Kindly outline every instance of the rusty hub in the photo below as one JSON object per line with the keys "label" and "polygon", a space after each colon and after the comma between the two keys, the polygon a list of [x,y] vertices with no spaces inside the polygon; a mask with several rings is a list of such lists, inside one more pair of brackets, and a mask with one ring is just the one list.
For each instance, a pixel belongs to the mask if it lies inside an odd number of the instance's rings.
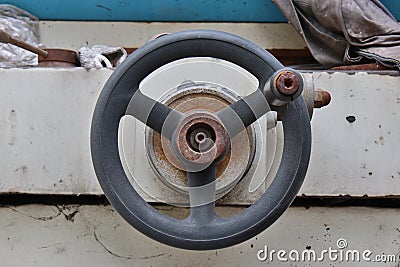
{"label": "rusty hub", "polygon": [[[217,165],[216,193],[219,198],[230,190],[240,179],[249,168],[253,159],[255,152],[255,143],[256,133],[252,125],[229,141],[228,149]],[[147,154],[151,167],[160,180],[166,185],[176,191],[187,194],[187,178],[184,166],[181,166],[179,159],[177,159],[173,150],[171,142],[157,133],[151,130],[146,130],[146,142]],[[184,90],[180,90],[165,97],[163,102],[172,108],[186,114],[190,114],[202,111],[213,113],[224,108],[240,98],[229,93],[225,87],[223,91],[221,88],[205,84],[200,86],[193,83],[187,85]],[[210,130],[208,134],[206,131],[194,131],[193,135],[189,135],[189,141],[201,141],[202,136],[212,136]],[[195,151],[197,145],[194,143]],[[204,151],[204,147],[200,148]]]}
{"label": "rusty hub", "polygon": [[175,144],[180,154],[183,158],[191,163],[197,163],[201,164],[210,163],[221,158],[225,153],[229,145],[229,137],[224,127],[215,116],[207,112],[197,112],[187,116],[177,128],[176,135]]}
{"label": "rusty hub", "polygon": [[274,82],[277,89],[281,94],[287,96],[291,96],[295,94],[298,90],[300,85],[300,81],[298,76],[297,75],[293,73],[288,71],[284,71],[277,75]]}

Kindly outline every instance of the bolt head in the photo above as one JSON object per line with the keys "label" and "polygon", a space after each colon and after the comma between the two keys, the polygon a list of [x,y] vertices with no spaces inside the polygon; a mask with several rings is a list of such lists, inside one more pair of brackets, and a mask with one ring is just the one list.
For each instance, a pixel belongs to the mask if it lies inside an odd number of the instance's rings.
{"label": "bolt head", "polygon": [[314,100],[314,108],[321,108],[328,105],[329,104],[331,100],[331,96],[329,92],[322,90],[317,90],[315,91]]}
{"label": "bolt head", "polygon": [[295,94],[299,89],[300,85],[301,82],[299,78],[296,74],[289,71],[283,71],[276,76],[275,81],[275,87],[277,88],[278,92],[285,96],[291,96]]}
{"label": "bolt head", "polygon": [[204,112],[198,112],[189,115],[181,121],[176,131],[174,142],[179,158],[182,158],[189,163],[197,163],[202,164],[211,163],[221,158],[227,150],[229,146],[229,137],[227,131],[217,117],[216,117],[210,113]]}

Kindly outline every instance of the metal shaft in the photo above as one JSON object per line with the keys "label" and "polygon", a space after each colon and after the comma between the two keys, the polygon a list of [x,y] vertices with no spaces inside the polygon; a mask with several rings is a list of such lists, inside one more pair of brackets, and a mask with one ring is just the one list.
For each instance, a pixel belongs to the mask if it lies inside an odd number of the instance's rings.
{"label": "metal shaft", "polygon": [[3,43],[8,43],[12,44],[29,51],[39,55],[45,58],[48,56],[48,52],[44,50],[27,43],[16,39],[12,37],[6,32],[2,30],[0,30],[0,42]]}

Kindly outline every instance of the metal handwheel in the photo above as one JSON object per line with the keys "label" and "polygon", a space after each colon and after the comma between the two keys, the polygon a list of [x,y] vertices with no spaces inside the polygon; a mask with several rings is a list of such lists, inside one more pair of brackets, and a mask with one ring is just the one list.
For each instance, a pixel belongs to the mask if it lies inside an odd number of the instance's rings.
{"label": "metal handwheel", "polygon": [[[308,111],[301,95],[303,84],[302,76],[294,70],[285,68],[269,53],[251,42],[237,36],[218,31],[196,30],[175,33],[160,37],[138,49],[117,68],[106,83],[99,97],[93,116],[91,132],[91,150],[94,167],[101,186],[106,196],[115,209],[133,226],[146,235],[163,243],[180,248],[196,250],[206,250],[227,247],[244,241],[260,233],[277,220],[293,201],[303,182],[309,162],[311,145],[311,135]],[[280,165],[275,178],[262,196],[253,204],[240,213],[228,218],[221,218],[216,215],[214,196],[217,163],[225,157],[231,139],[262,116],[271,111],[277,111],[282,121],[284,132],[284,147]],[[247,70],[258,79],[259,89],[227,107],[214,113],[203,111],[184,114],[146,96],[138,89],[141,81],[156,69],[170,62],[189,57],[213,57],[231,62]],[[176,219],[160,213],[145,201],[135,190],[124,171],[118,148],[118,132],[120,119],[127,114],[133,116],[160,134],[171,143],[175,155],[179,162],[179,167],[187,172],[191,210],[189,216],[183,220]]]}

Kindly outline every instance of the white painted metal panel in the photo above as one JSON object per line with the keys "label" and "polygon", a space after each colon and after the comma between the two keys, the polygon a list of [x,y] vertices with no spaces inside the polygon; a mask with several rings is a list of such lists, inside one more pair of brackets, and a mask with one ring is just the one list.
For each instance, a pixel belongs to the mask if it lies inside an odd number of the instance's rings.
{"label": "white painted metal panel", "polygon": [[[91,164],[89,140],[90,126],[93,109],[99,93],[111,71],[106,69],[87,71],[81,68],[65,69],[0,69],[2,80],[0,87],[2,98],[0,105],[0,158],[0,192],[68,194],[102,194]],[[340,73],[313,73],[316,86],[330,91],[332,95],[332,102],[328,107],[315,111],[312,122],[313,136],[312,157],[309,170],[301,194],[316,196],[336,196],[340,195],[363,196],[384,196],[391,195],[400,196],[400,169],[398,163],[400,156],[400,116],[398,112],[400,105],[400,78],[362,73],[351,75]],[[350,115],[357,119],[350,124],[345,118]]]}
{"label": "white painted metal panel", "polygon": [[239,35],[252,41],[264,48],[295,49],[300,49],[306,47],[305,43],[301,37],[289,24],[265,23],[165,23],[155,22],[149,23],[141,22],[107,22],[41,21],[40,26],[41,41],[47,48],[60,48],[78,50],[81,46],[100,44],[113,46],[134,47],[140,47],[152,37],[161,33],[169,33],[179,31],[195,29],[208,29],[224,31]]}
{"label": "white painted metal panel", "polygon": [[[396,209],[379,209],[359,207],[347,208],[291,208],[271,227],[259,235],[239,245],[224,249],[208,251],[188,251],[169,247],[145,237],[128,224],[109,206],[55,206],[30,205],[16,207],[8,206],[0,208],[0,255],[2,259],[2,266],[12,267],[23,266],[59,267],[82,266],[248,266],[398,266],[400,251],[400,234],[399,225],[400,211]],[[395,255],[396,262],[387,263],[367,262],[341,262],[337,260],[331,260],[326,256],[323,262],[306,262],[296,261],[280,262],[276,256],[272,260],[260,261],[257,257],[258,252],[268,246],[268,251],[275,250],[297,251],[312,250],[318,254],[325,249],[339,250],[336,243],[338,239],[345,239],[348,245],[343,251],[358,250],[362,253],[366,250],[372,251],[371,259],[378,255]],[[224,207],[220,211],[226,215],[237,212],[237,208]],[[182,217],[182,213],[174,208],[168,208],[166,212]]]}
{"label": "white painted metal panel", "polygon": [[89,142],[91,118],[98,94],[105,81],[112,72],[106,69],[89,72],[82,69],[37,69],[0,69],[0,75],[2,79],[0,87],[1,96],[0,109],[0,145],[1,149],[0,176],[0,192],[7,192],[56,193],[67,194],[93,193],[97,194],[101,192],[92,167]]}
{"label": "white painted metal panel", "polygon": [[[324,88],[332,94],[332,100],[329,106],[319,110],[315,110],[312,121],[313,146],[309,170],[307,174],[305,183],[300,193],[307,195],[324,195],[335,196],[340,195],[365,196],[383,196],[396,195],[400,197],[400,77],[395,77],[358,73],[351,75],[343,73],[328,74],[324,73],[314,73],[315,88]],[[353,123],[351,116],[355,119]]]}

